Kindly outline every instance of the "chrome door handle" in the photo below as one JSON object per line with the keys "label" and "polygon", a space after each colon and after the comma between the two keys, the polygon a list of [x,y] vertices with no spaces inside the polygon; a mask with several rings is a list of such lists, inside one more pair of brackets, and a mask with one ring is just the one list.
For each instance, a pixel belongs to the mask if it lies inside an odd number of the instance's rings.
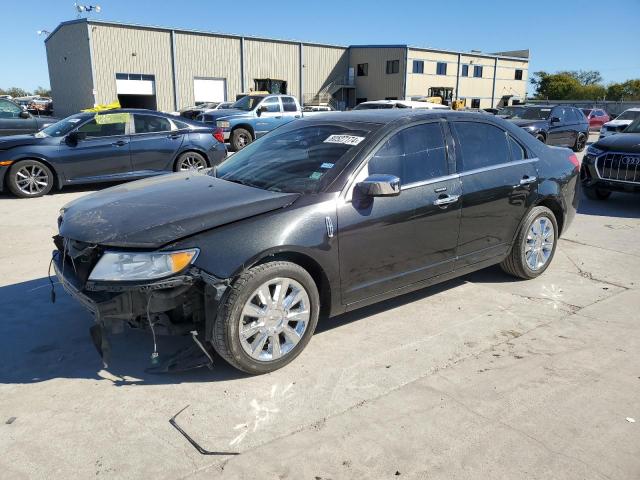
{"label": "chrome door handle", "polygon": [[520,181],[520,185],[528,185],[536,182],[537,181],[537,177],[533,176],[535,177],[524,176]]}
{"label": "chrome door handle", "polygon": [[119,146],[117,147],[123,146],[127,144],[127,142],[120,140],[122,141],[113,142],[112,145],[115,146]]}
{"label": "chrome door handle", "polygon": [[440,198],[436,199],[433,203],[434,205],[439,206],[448,205],[457,202],[460,196],[458,195],[447,195],[447,196]]}

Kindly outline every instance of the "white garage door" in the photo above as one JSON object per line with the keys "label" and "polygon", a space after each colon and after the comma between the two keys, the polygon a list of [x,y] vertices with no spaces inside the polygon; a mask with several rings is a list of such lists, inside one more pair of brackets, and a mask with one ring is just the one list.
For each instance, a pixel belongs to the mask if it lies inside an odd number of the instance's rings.
{"label": "white garage door", "polygon": [[222,102],[226,100],[226,83],[225,79],[195,78],[194,81],[194,97],[195,103],[212,102]]}
{"label": "white garage door", "polygon": [[155,75],[133,74],[116,73],[116,80],[117,94],[138,95],[155,95]]}

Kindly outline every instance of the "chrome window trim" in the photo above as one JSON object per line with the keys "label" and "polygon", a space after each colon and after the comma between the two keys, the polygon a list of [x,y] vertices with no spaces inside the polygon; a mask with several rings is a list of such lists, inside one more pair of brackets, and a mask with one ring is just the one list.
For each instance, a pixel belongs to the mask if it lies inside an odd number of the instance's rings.
{"label": "chrome window trim", "polygon": [[465,176],[472,175],[489,171],[494,170],[530,163],[534,163],[539,161],[538,156],[533,158],[523,159],[514,161],[506,162],[494,165],[483,167],[461,172],[460,175]]}
{"label": "chrome window trim", "polygon": [[444,176],[436,177],[435,178],[417,182],[410,183],[405,186],[401,185],[401,191],[426,186],[435,183],[458,179],[462,176],[458,173],[448,175]]}

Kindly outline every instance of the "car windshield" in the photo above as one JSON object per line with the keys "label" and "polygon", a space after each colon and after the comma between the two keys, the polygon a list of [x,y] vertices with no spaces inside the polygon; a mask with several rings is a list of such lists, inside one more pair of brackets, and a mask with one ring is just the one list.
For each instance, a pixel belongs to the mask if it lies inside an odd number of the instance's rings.
{"label": "car windshield", "polygon": [[627,110],[615,119],[618,120],[635,120],[635,119],[640,117],[640,110]]}
{"label": "car windshield", "polygon": [[640,114],[634,121],[623,130],[623,133],[640,133]]}
{"label": "car windshield", "polygon": [[245,111],[251,111],[266,97],[262,96],[245,96],[239,100],[234,103],[231,108],[237,109]]}
{"label": "car windshield", "polygon": [[75,128],[82,122],[86,120],[91,115],[83,114],[76,114],[59,121],[43,129],[36,133],[35,136],[39,138],[48,137],[61,137],[66,135]]}
{"label": "car windshield", "polygon": [[550,115],[552,108],[529,107],[527,108],[515,110],[511,119],[539,120],[543,120],[547,119]]}
{"label": "car windshield", "polygon": [[505,107],[498,110],[497,115],[508,117],[512,117],[523,110],[523,108],[522,107],[518,108],[514,107]]}
{"label": "car windshield", "polygon": [[339,125],[321,124],[319,125],[301,126],[279,133],[275,131],[254,142],[232,156],[211,173],[222,179],[276,192],[309,193],[316,193],[342,170],[345,155],[348,151],[361,143],[369,132],[360,125],[354,128]]}

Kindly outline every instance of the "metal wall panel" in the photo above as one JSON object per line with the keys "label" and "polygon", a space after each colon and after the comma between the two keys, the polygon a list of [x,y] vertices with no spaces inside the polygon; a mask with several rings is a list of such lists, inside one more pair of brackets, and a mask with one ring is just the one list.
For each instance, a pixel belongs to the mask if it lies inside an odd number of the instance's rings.
{"label": "metal wall panel", "polygon": [[94,103],[93,94],[93,84],[91,68],[90,48],[87,25],[83,23],[67,25],[46,40],[46,48],[51,90],[54,101],[55,116],[64,117],[76,113],[82,109],[92,107]]}
{"label": "metal wall panel", "polygon": [[315,95],[324,87],[329,83],[339,78],[346,78],[348,73],[348,48],[328,47],[304,44],[303,49],[303,60],[304,94]]}
{"label": "metal wall panel", "polygon": [[241,74],[240,39],[218,36],[208,36],[189,33],[182,33],[177,31],[175,35],[176,41],[176,64],[178,87],[178,109],[194,104],[194,77],[226,79],[226,100],[233,101],[236,95],[241,92]]}
{"label": "metal wall panel", "polygon": [[[404,98],[404,92],[406,76],[406,48],[402,47],[351,47],[350,56],[350,66],[355,69],[356,93],[356,98],[365,98],[370,101],[383,99],[390,97]],[[387,60],[399,60],[399,72],[395,74],[386,74],[386,64]],[[368,76],[357,76],[357,64],[368,63]]]}
{"label": "metal wall panel", "polygon": [[246,38],[244,43],[245,53],[245,89],[254,88],[254,79],[262,79],[266,78],[283,80],[287,81],[287,93],[300,98],[300,81],[299,43],[290,43],[251,39]]}
{"label": "metal wall panel", "polygon": [[94,24],[89,23],[93,45],[93,57],[95,73],[96,95],[97,103],[108,103],[117,99],[116,81],[115,74],[120,73],[149,74],[155,76],[156,101],[158,110],[165,111],[174,111],[173,91],[171,35],[170,31],[165,31],[153,29],[110,25]]}

